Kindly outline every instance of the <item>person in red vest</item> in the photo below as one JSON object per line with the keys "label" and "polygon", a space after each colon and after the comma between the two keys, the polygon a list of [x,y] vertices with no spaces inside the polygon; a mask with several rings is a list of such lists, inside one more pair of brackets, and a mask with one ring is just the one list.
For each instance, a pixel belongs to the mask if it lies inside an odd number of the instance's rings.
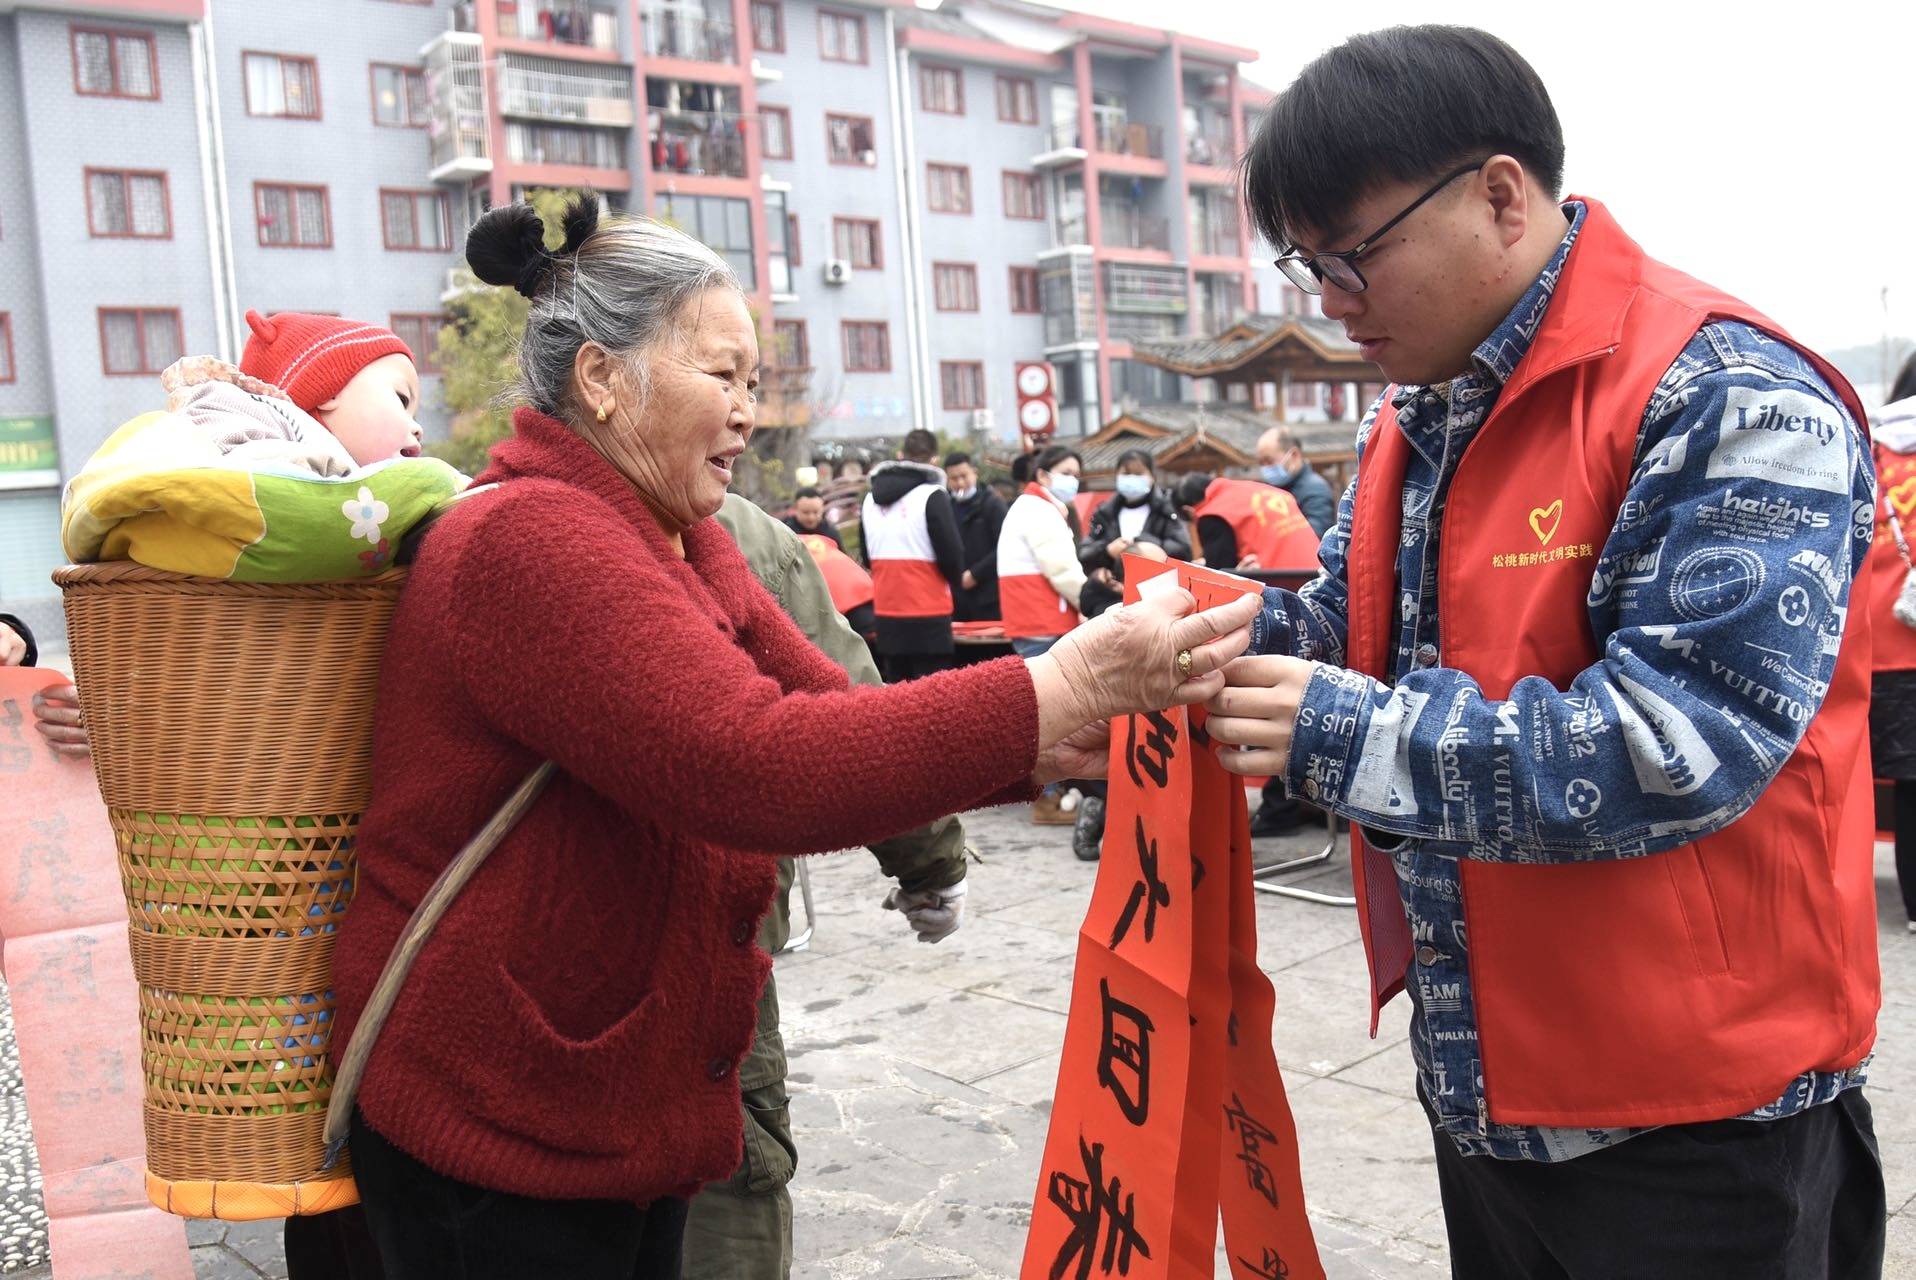
{"label": "person in red vest", "polygon": [[1319,538],[1292,495],[1271,485],[1252,480],[1215,477],[1202,473],[1184,475],[1176,489],[1177,499],[1195,521],[1204,564],[1215,569],[1315,569]]}
{"label": "person in red vest", "polygon": [[1245,203],[1286,273],[1391,381],[1358,431],[1359,468],[1306,589],[1267,592],[1251,655],[1234,662],[1207,727],[1233,771],[1282,776],[1293,793],[1349,818],[1373,1009],[1407,989],[1418,1092],[1431,1120],[1454,1275],[1462,1277],[1858,1277],[1879,1275],[1885,1242],[1884,1183],[1864,1086],[1880,1003],[1867,727],[1871,662],[1873,469],[1861,403],[1836,369],[1746,304],[1647,256],[1596,198],[1559,195],[1565,148],[1555,108],[1534,70],[1502,40],[1470,28],[1414,25],[1358,36],[1318,57],[1275,102],[1245,161]]}
{"label": "person in red vest", "polygon": [[1916,544],[1916,357],[1907,359],[1872,425],[1878,481],[1875,536],[1871,552],[1874,575],[1870,608],[1875,633],[1870,720],[1871,755],[1875,777],[1892,781],[1896,870],[1909,930],[1916,933],[1916,629],[1916,597],[1898,611],[1897,604],[1916,580],[1910,547]]}
{"label": "person in red vest", "polygon": [[833,606],[859,636],[870,638],[876,627],[873,605],[875,590],[872,575],[842,550],[836,541],[816,533],[798,534],[798,538],[820,570],[831,596]]}
{"label": "person in red vest", "polygon": [[963,543],[943,472],[934,463],[937,438],[923,428],[907,432],[898,459],[875,467],[861,514],[861,547],[874,580],[876,625],[874,648],[888,684],[908,680],[953,666],[954,644],[951,627],[954,605],[953,588],[961,583],[965,572]]}

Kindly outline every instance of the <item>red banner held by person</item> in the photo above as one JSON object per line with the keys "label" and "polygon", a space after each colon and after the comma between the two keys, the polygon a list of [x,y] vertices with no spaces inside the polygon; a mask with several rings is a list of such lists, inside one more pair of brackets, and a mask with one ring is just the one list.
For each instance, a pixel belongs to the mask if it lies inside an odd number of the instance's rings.
{"label": "red banner held by person", "polygon": [[[1321,1280],[1324,1274],[1305,1213],[1293,1122],[1270,1039],[1275,994],[1257,965],[1249,832],[1243,786],[1211,754],[1201,710],[1178,708],[1113,722],[1104,852],[1080,942],[1062,1062],[1021,1274],[1024,1280],[1084,1280],[1113,1275],[1132,1280],[1192,1280],[1213,1275],[1220,1213],[1232,1280]],[[1259,588],[1252,582],[1177,562],[1162,564],[1126,556],[1126,599],[1136,600],[1145,581],[1170,572],[1205,608]]]}

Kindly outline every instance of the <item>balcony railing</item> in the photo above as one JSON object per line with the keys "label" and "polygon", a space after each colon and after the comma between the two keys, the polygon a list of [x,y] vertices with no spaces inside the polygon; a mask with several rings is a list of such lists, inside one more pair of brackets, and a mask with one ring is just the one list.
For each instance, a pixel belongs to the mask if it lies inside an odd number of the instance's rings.
{"label": "balcony railing", "polygon": [[1146,215],[1137,210],[1106,204],[1100,208],[1102,241],[1108,247],[1170,251],[1169,222],[1167,218]]}
{"label": "balcony railing", "polygon": [[655,171],[679,174],[746,177],[746,149],[738,116],[709,113],[682,112],[674,116],[670,124],[654,124],[649,137],[652,165]]}
{"label": "balcony railing", "polygon": [[560,165],[607,169],[625,169],[623,135],[616,131],[594,128],[509,122],[506,131],[508,157],[515,163],[542,165]]}
{"label": "balcony railing", "polygon": [[1225,258],[1239,258],[1243,256],[1243,242],[1235,226],[1212,226],[1194,228],[1192,251],[1195,255]]}
{"label": "balcony railing", "polygon": [[1141,264],[1107,263],[1104,272],[1104,303],[1107,311],[1145,312],[1183,315],[1190,309],[1185,272],[1182,267]]}
{"label": "balcony railing", "polygon": [[616,52],[619,46],[619,24],[617,11],[612,5],[575,3],[570,0],[498,0],[496,9],[500,36],[505,37]]}
{"label": "balcony railing", "polygon": [[647,56],[675,58],[732,65],[738,60],[735,28],[728,11],[682,2],[644,6],[640,14]]}
{"label": "balcony railing", "polygon": [[1187,124],[1185,135],[1185,159],[1192,164],[1216,167],[1227,167],[1233,163],[1234,155],[1230,122],[1227,117],[1209,111],[1200,113],[1196,122]]}
{"label": "balcony railing", "polygon": [[1048,131],[1047,139],[1048,149],[1054,151],[1084,149],[1078,121],[1075,117],[1054,121]]}
{"label": "balcony railing", "polygon": [[499,76],[503,114],[613,127],[629,127],[636,121],[631,84],[609,79],[541,72],[509,66]]}
{"label": "balcony railing", "polygon": [[1163,159],[1163,132],[1161,127],[1131,122],[1121,110],[1094,108],[1094,128],[1096,148],[1100,153],[1155,159]]}
{"label": "balcony railing", "polygon": [[479,42],[470,37],[442,36],[430,45],[425,58],[429,108],[428,129],[430,168],[435,180],[464,181],[491,168],[483,54]]}

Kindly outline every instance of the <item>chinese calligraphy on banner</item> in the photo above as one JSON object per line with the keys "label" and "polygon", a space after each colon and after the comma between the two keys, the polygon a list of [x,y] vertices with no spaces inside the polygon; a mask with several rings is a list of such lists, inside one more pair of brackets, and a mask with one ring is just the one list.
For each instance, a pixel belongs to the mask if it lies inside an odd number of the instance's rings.
{"label": "chinese calligraphy on banner", "polygon": [[[1232,1280],[1320,1280],[1324,1276],[1304,1208],[1293,1122],[1271,1043],[1274,993],[1257,965],[1249,831],[1243,786],[1217,763],[1204,736],[1202,710],[1179,708],[1135,716],[1113,726],[1104,854],[1080,941],[1062,1063],[1022,1270],[1023,1280],[1189,1280],[1212,1276],[1220,1214]],[[1203,609],[1258,587],[1251,582],[1176,562],[1161,564],[1126,556],[1127,601],[1135,600],[1144,581],[1173,571]]]}
{"label": "chinese calligraphy on banner", "polygon": [[0,966],[10,987],[17,1043],[34,1142],[41,1165],[52,1261],[61,1280],[190,1280],[193,1274],[183,1222],[149,1205],[145,1187],[139,1016],[115,840],[90,763],[56,755],[32,725],[31,699],[38,689],[67,682],[56,670],[0,667],[0,878]]}

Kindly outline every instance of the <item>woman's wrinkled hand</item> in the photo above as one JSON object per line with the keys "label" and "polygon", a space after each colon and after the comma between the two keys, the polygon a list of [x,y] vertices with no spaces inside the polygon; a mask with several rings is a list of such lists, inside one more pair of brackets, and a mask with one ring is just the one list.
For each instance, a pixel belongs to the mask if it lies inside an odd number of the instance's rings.
{"label": "woman's wrinkled hand", "polygon": [[[1188,591],[1174,588],[1137,603],[1113,609],[1067,634],[1046,654],[1031,661],[1032,678],[1038,694],[1041,750],[1060,742],[1085,724],[1140,712],[1205,701],[1224,689],[1223,667],[1249,645],[1249,626],[1262,604],[1257,595],[1244,596],[1210,610],[1194,613],[1195,599]],[[1188,676],[1178,668],[1178,653],[1188,649],[1191,655]]]}
{"label": "woman's wrinkled hand", "polygon": [[1109,762],[1110,724],[1109,720],[1100,720],[1084,726],[1057,743],[1040,752],[1032,776],[1034,782],[1043,785],[1067,779],[1098,779],[1106,776]]}
{"label": "woman's wrinkled hand", "polygon": [[85,758],[91,753],[87,733],[83,725],[77,689],[73,684],[44,688],[34,694],[31,703],[37,731],[42,734],[57,753],[78,758]]}

